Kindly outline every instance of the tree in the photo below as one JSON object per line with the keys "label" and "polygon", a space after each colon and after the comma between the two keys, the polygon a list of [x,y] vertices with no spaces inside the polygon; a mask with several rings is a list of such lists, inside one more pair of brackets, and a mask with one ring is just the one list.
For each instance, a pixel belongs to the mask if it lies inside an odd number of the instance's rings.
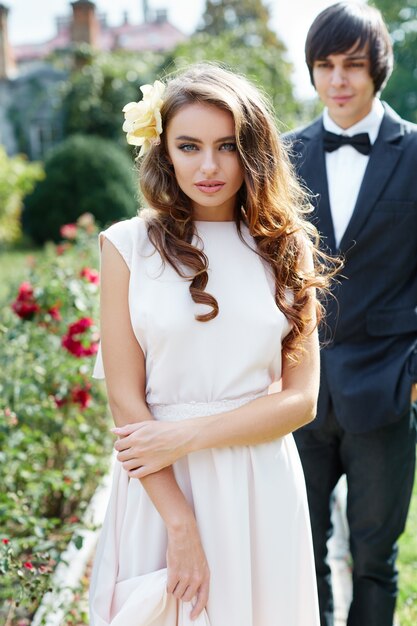
{"label": "tree", "polygon": [[260,0],[207,0],[206,9],[202,18],[202,25],[190,40],[178,45],[172,53],[167,56],[164,66],[165,71],[184,66],[190,63],[205,61],[216,61],[235,71],[243,73],[271,97],[278,119],[290,127],[295,124],[300,114],[300,106],[294,98],[291,80],[292,66],[285,57],[286,50],[284,45],[269,27],[269,11]]}
{"label": "tree", "polygon": [[96,135],[118,141],[121,146],[126,147],[124,135],[121,130],[123,118],[122,109],[127,102],[140,100],[141,94],[138,87],[142,84],[154,81],[156,68],[161,64],[163,56],[150,52],[139,55],[127,52],[95,53],[90,50],[79,50],[78,55],[79,62],[64,87],[62,97],[62,103],[64,115],[64,136],[80,133],[90,135]]}
{"label": "tree", "polygon": [[389,27],[390,32],[393,33],[397,28],[401,28],[406,22],[416,18],[417,12],[417,0],[374,0],[369,3],[375,6],[381,11],[385,20]]}
{"label": "tree", "polygon": [[372,3],[380,9],[387,23],[393,41],[394,55],[395,60],[393,73],[383,93],[383,98],[403,117],[417,123],[417,78],[416,69],[417,47],[417,0],[376,0]]}
{"label": "tree", "polygon": [[214,36],[217,36],[225,32],[236,31],[244,26],[246,31],[249,24],[254,35],[260,36],[265,44],[276,45],[282,49],[283,47],[276,35],[269,27],[270,13],[269,9],[263,4],[262,0],[207,0],[206,7],[202,17],[202,24],[199,30]]}

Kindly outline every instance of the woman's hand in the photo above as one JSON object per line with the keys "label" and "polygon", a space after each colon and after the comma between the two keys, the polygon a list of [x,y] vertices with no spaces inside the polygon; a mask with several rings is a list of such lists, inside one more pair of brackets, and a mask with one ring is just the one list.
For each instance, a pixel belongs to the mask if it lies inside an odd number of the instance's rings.
{"label": "woman's hand", "polygon": [[180,525],[173,529],[168,528],[168,537],[167,560],[168,576],[167,591],[183,602],[195,601],[191,614],[191,619],[196,619],[205,607],[208,602],[210,573],[196,524],[194,519],[194,522]]}
{"label": "woman's hand", "polygon": [[122,464],[130,477],[141,478],[158,471],[165,467],[172,465],[175,461],[187,454],[187,443],[188,439],[186,422],[161,422],[154,420],[148,420],[111,429],[113,433],[119,436],[119,440],[115,443],[114,447],[118,452],[117,458]]}

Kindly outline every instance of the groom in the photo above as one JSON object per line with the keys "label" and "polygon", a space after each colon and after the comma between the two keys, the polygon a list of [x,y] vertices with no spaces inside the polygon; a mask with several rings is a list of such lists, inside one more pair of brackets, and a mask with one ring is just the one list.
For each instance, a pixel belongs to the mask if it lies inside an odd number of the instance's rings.
{"label": "groom", "polygon": [[292,134],[292,153],[298,174],[313,194],[313,220],[322,235],[328,252],[343,255],[345,264],[327,308],[318,414],[315,422],[294,434],[305,471],[312,525],[322,626],[334,626],[333,605],[326,544],[331,532],[330,503],[332,492],[341,475],[346,473],[348,485],[347,515],[350,531],[350,547],[353,560],[353,600],[349,610],[348,626],[392,626],[397,592],[397,540],[405,526],[413,483],[415,463],[416,429],[411,403],[417,389],[417,127],[403,120],[378,97],[392,70],[393,60],[390,39],[380,13],[367,5],[341,1],[321,12],[310,28],[306,43],[306,59],[312,82],[325,107],[323,115],[310,125]]}

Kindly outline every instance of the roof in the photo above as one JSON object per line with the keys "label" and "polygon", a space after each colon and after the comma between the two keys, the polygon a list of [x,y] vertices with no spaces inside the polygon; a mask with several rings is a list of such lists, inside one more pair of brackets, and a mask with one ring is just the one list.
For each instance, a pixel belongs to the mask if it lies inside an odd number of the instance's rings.
{"label": "roof", "polygon": [[[163,52],[171,49],[186,39],[185,35],[169,22],[165,20],[148,23],[143,23],[138,25],[127,23],[117,26],[108,26],[102,23],[99,33],[98,48],[103,51],[109,51],[117,49],[123,49],[134,52],[155,51]],[[61,24],[57,34],[48,41],[36,44],[25,44],[13,46],[13,51],[16,62],[21,63],[28,61],[40,60],[56,50],[65,49],[71,47],[71,22],[69,18],[67,24]]]}

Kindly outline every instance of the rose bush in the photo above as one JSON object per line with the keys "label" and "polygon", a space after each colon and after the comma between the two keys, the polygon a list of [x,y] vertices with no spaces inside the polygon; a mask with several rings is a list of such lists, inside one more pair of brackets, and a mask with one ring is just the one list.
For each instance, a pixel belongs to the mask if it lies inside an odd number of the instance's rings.
{"label": "rose bush", "polygon": [[52,565],[59,562],[61,552],[74,531],[99,481],[107,470],[113,438],[109,431],[110,424],[103,387],[90,379],[98,342],[98,286],[96,229],[92,217],[83,215],[77,223],[65,231],[70,238],[57,246],[50,243],[41,259],[28,272],[26,279],[16,287],[14,300],[0,310],[0,477],[2,487],[0,498],[1,539],[0,550],[0,623],[16,624],[29,620],[49,582]]}

